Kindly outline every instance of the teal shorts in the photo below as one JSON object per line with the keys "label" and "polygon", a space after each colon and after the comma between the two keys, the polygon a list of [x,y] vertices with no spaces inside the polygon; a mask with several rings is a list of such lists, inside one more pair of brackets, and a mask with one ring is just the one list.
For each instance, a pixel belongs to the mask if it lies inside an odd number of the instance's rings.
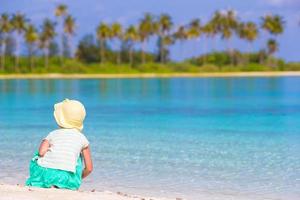
{"label": "teal shorts", "polygon": [[42,166],[38,165],[37,161],[39,156],[38,157],[38,152],[36,152],[30,163],[30,176],[27,180],[26,182],[26,186],[31,186],[43,188],[48,188],[55,187],[65,189],[76,190],[80,187],[82,180],[82,174],[83,168],[81,155],[78,159],[77,162],[76,171],[75,173],[67,171],[56,169],[42,167]]}

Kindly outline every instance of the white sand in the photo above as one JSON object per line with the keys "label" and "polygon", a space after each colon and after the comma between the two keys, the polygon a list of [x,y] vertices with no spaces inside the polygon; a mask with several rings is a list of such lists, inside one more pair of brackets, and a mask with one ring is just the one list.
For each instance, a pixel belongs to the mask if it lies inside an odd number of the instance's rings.
{"label": "white sand", "polygon": [[141,197],[133,195],[130,195],[122,193],[114,193],[107,191],[74,191],[58,189],[44,189],[31,187],[17,186],[12,185],[0,184],[0,200],[170,200],[172,199],[161,198],[145,197]]}
{"label": "white sand", "polygon": [[238,77],[267,77],[290,76],[300,76],[300,71],[288,71],[278,72],[274,72],[211,72],[205,73],[207,72],[197,73],[163,73],[159,74],[155,73],[148,73],[126,74],[54,74],[56,73],[43,74],[0,74],[0,79],[86,79],[109,78],[160,78],[183,77]]}
{"label": "white sand", "polygon": [[[74,191],[58,189],[45,189],[15,185],[0,184],[0,200],[186,200],[181,198],[162,198],[148,197],[144,197],[122,193],[121,192],[115,193],[107,191]],[[225,192],[223,193],[201,192],[197,198],[189,200],[293,200],[300,199],[295,197],[277,196],[248,195],[236,193],[231,193]]]}

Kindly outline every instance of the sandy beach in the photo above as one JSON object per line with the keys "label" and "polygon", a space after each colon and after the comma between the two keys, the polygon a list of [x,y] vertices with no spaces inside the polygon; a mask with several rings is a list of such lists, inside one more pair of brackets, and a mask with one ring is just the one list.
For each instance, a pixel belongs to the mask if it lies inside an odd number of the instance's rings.
{"label": "sandy beach", "polygon": [[45,189],[30,187],[26,187],[18,185],[12,185],[0,184],[0,200],[41,200],[39,199],[48,200],[56,199],[73,200],[94,200],[98,199],[105,200],[172,200],[165,198],[143,197],[132,195],[127,194],[119,192],[115,193],[107,191],[74,191],[54,189]]}
{"label": "sandy beach", "polygon": [[[55,189],[44,189],[31,187],[27,187],[19,185],[0,184],[0,200],[42,200],[55,200],[59,199],[68,200],[126,200],[187,200],[182,198],[177,197],[173,198],[166,198],[146,197],[129,194],[124,193],[120,192],[115,193],[108,191],[100,191],[96,190],[88,191],[81,191],[83,190],[75,191]],[[236,193],[224,193],[220,194],[209,192],[199,193],[198,199],[205,200],[263,200],[267,199],[272,200],[278,200],[284,198],[267,197],[263,196],[251,195],[244,195]],[[295,198],[289,198],[292,199],[297,199]]]}
{"label": "sandy beach", "polygon": [[179,77],[177,78],[183,77],[187,78],[189,77],[193,78],[194,77],[267,77],[290,76],[300,76],[300,72],[296,71],[286,71],[284,72],[221,72],[199,73],[165,73],[161,74],[151,73],[129,74],[10,74],[0,75],[0,79],[86,79],[109,78],[166,78]]}

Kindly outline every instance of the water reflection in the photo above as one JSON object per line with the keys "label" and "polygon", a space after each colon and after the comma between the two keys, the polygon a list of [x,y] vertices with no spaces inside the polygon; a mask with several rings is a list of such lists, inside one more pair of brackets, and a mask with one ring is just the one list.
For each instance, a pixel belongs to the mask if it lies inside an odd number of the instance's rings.
{"label": "water reflection", "polygon": [[[1,94],[12,93],[21,93],[19,92],[34,94],[38,93],[49,94],[60,92],[66,95],[77,95],[80,93],[84,93],[87,89],[91,94],[99,93],[103,98],[107,96],[116,95],[120,97],[133,94],[142,98],[147,98],[152,93],[158,93],[161,98],[165,98],[172,94],[172,88],[176,90],[180,89],[180,96],[186,96],[190,95],[191,91],[197,91],[205,96],[213,96],[217,97],[221,95],[234,96],[243,91],[241,90],[246,90],[249,92],[255,92],[262,91],[271,93],[275,91],[281,92],[285,88],[294,86],[282,84],[286,80],[282,78],[247,78],[246,80],[242,78],[204,78],[200,79],[168,78],[162,78],[158,79],[105,79],[83,80],[57,80],[53,79],[37,80],[0,80]],[[243,84],[240,84],[242,80]]]}

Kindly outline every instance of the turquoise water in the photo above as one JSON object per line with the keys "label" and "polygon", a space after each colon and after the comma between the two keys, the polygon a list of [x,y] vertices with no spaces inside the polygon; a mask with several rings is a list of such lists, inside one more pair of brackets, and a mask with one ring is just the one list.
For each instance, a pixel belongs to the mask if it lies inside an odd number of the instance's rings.
{"label": "turquoise water", "polygon": [[146,79],[54,80],[0,80],[0,182],[11,183],[23,183],[28,175],[28,165],[32,154],[38,147],[40,140],[56,127],[53,117],[53,104],[66,98],[80,99],[86,106],[87,116],[84,132],[90,141],[94,160],[95,171],[83,184],[83,189],[110,190],[152,196],[180,197],[197,200],[201,194],[212,194],[259,197],[263,199],[299,199],[300,193],[300,77],[283,77],[281,78],[192,78]]}

